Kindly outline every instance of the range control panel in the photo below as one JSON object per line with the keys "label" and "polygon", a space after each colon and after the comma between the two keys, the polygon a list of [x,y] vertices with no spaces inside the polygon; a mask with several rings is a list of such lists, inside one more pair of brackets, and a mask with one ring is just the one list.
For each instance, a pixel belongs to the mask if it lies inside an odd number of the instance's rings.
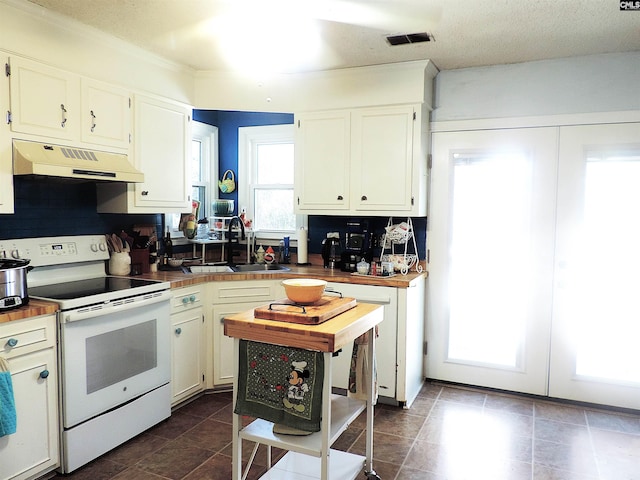
{"label": "range control panel", "polygon": [[78,236],[45,237],[4,240],[0,240],[0,258],[19,259],[31,259],[30,266],[40,266],[61,265],[71,263],[87,262],[109,259],[109,254],[105,235],[84,235]]}

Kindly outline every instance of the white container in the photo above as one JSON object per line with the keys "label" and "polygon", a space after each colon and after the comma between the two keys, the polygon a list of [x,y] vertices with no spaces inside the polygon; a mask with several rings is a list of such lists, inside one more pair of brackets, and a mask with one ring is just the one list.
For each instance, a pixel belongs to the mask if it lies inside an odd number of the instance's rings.
{"label": "white container", "polygon": [[129,275],[131,268],[131,258],[128,252],[118,252],[111,254],[109,261],[109,273],[112,275]]}

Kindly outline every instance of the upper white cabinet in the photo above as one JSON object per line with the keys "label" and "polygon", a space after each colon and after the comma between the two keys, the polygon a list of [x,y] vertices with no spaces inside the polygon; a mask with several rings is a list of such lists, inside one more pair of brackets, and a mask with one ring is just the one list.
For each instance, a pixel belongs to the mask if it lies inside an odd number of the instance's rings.
{"label": "upper white cabinet", "polygon": [[156,97],[141,95],[134,95],[134,126],[133,145],[135,165],[145,174],[145,182],[136,184],[98,184],[97,196],[99,213],[180,213],[190,210],[190,193],[188,171],[191,140],[190,141],[191,108],[183,104]]}
{"label": "upper white cabinet", "polygon": [[296,119],[295,156],[295,188],[296,208],[302,211],[329,211],[337,213],[348,211],[350,206],[350,178],[349,163],[351,139],[350,134],[350,111],[335,111],[310,113],[298,115]]}
{"label": "upper white cabinet", "polygon": [[127,90],[111,85],[88,79],[83,79],[81,92],[82,98],[82,141],[98,145],[119,147],[125,149],[129,147],[131,128],[131,96]]}
{"label": "upper white cabinet", "polygon": [[[5,120],[0,122],[0,214],[14,214],[13,168],[11,142],[11,132],[10,127]],[[0,77],[0,107],[4,113],[5,107],[9,106],[9,79],[5,74]]]}
{"label": "upper white cabinet", "polygon": [[[426,215],[427,195],[427,120],[421,104],[412,104],[297,114],[296,119],[296,208],[299,213],[312,214],[343,214],[390,215],[394,214],[418,216]],[[318,181],[319,177],[327,180]]]}
{"label": "upper white cabinet", "polygon": [[80,130],[80,77],[69,72],[19,57],[11,57],[6,68],[10,78],[10,92],[11,96],[10,123],[13,132],[30,134],[65,140],[73,140],[78,138]]}
{"label": "upper white cabinet", "polygon": [[103,149],[124,152],[128,151],[131,122],[130,93],[126,90],[20,57],[11,57],[7,63],[6,70],[10,79],[10,108],[8,115],[12,132],[48,138],[59,141],[64,144],[85,145],[94,148],[99,145]]}

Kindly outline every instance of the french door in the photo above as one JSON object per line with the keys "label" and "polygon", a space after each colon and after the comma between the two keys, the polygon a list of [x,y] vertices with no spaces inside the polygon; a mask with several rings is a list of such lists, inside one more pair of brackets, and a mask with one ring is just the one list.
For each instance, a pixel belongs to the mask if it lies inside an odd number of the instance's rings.
{"label": "french door", "polygon": [[489,131],[434,133],[430,207],[427,238],[430,251],[427,310],[427,375],[432,378],[537,394],[546,394],[551,304],[550,278],[553,270],[553,243],[557,158],[557,128],[537,128]]}
{"label": "french door", "polygon": [[640,244],[640,124],[632,124],[565,127],[560,129],[558,211],[556,246],[556,268],[551,343],[550,396],[636,409],[640,408]]}
{"label": "french door", "polygon": [[640,350],[632,346],[640,336],[640,281],[630,274],[640,272],[640,228],[635,220],[640,206],[640,124],[625,124],[438,133],[434,134],[432,182],[428,239],[430,252],[427,333],[428,337],[427,376],[434,378],[516,391],[640,409]]}

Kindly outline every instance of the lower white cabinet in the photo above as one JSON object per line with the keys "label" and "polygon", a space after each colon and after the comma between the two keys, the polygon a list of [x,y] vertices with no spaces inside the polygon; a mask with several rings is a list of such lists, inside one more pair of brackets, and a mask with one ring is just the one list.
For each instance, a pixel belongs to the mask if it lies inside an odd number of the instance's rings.
{"label": "lower white cabinet", "polygon": [[[379,335],[376,341],[376,363],[380,402],[410,407],[422,387],[424,379],[424,361],[425,277],[420,275],[406,288],[330,282],[326,288],[340,292],[346,297],[354,297],[358,302],[382,305],[384,309],[384,319],[379,325]],[[211,381],[207,388],[228,387],[232,385],[234,368],[233,339],[224,335],[224,317],[267,304],[272,301],[287,297],[279,280],[264,280],[212,282],[206,286],[210,289],[208,297],[211,302],[211,339],[206,357],[213,360]],[[350,344],[334,358],[332,370],[333,387],[348,389],[348,378],[352,348]]]}
{"label": "lower white cabinet", "polygon": [[205,330],[203,300],[203,291],[201,287],[186,287],[174,291],[172,302],[171,327],[172,349],[172,373],[171,377],[172,393],[172,406],[204,390],[205,382]]}
{"label": "lower white cabinet", "polygon": [[280,280],[257,280],[239,282],[231,281],[210,283],[212,304],[213,358],[213,387],[231,386],[233,382],[234,360],[233,339],[224,335],[224,318],[229,315],[251,309],[268,303],[272,301],[286,296]]}
{"label": "lower white cabinet", "polygon": [[17,433],[0,437],[0,479],[24,480],[38,477],[56,468],[59,464],[59,429],[58,410],[56,340],[56,322],[54,314],[0,324],[0,355],[8,361],[11,374],[17,417]]}
{"label": "lower white cabinet", "polygon": [[[424,380],[424,341],[425,279],[421,276],[412,282],[408,288],[331,283],[327,287],[340,292],[346,297],[354,297],[358,302],[384,305],[384,319],[378,326],[378,336],[376,340],[376,367],[379,398],[379,402],[410,406],[419,392]],[[352,344],[342,350],[333,363],[332,377],[334,387],[348,389],[348,377],[352,352]]]}

